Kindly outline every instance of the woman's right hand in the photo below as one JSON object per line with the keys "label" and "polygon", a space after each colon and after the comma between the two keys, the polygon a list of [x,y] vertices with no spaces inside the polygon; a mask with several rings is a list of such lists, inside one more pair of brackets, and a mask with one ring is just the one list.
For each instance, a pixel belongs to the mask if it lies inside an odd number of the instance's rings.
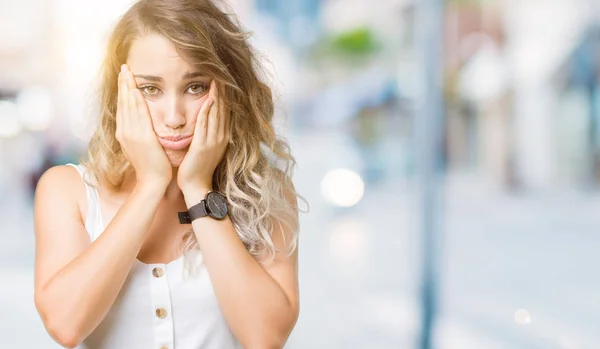
{"label": "woman's right hand", "polygon": [[123,64],[119,75],[118,88],[118,102],[116,120],[116,136],[126,157],[135,170],[137,185],[162,185],[166,188],[172,178],[172,167],[154,131],[148,107],[144,98],[138,88],[132,74],[127,65]]}

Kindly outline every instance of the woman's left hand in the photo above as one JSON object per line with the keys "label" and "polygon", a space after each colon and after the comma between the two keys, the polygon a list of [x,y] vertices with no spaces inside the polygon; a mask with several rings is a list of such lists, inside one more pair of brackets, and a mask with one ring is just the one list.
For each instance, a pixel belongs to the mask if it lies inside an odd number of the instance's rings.
{"label": "woman's left hand", "polygon": [[219,98],[216,83],[213,79],[210,85],[209,96],[203,104],[199,112],[196,123],[193,138],[188,151],[179,167],[177,175],[177,182],[180,189],[185,193],[190,190],[198,191],[196,190],[209,191],[213,189],[212,182],[213,174],[217,166],[222,159],[229,142],[230,112]]}

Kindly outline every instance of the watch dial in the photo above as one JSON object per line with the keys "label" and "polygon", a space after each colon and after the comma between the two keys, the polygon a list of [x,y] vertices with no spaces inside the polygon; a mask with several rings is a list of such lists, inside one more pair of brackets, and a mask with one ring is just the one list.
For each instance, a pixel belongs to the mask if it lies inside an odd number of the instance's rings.
{"label": "watch dial", "polygon": [[224,197],[220,193],[212,192],[207,195],[206,202],[212,216],[216,218],[220,219],[224,218],[227,214],[227,203]]}

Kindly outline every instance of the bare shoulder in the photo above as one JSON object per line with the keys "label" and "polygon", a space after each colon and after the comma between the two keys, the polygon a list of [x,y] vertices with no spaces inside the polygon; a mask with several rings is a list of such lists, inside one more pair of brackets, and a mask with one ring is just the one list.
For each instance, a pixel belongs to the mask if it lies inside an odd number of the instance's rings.
{"label": "bare shoulder", "polygon": [[49,168],[41,177],[37,185],[35,194],[36,202],[49,200],[55,204],[61,205],[65,204],[70,205],[76,204],[80,212],[86,212],[85,206],[87,206],[86,199],[85,186],[83,180],[78,172],[74,167],[65,165],[60,165]]}
{"label": "bare shoulder", "polygon": [[41,189],[50,189],[58,186],[61,189],[67,189],[71,192],[78,187],[76,183],[82,180],[80,175],[74,167],[66,165],[58,165],[50,168],[44,172],[39,181],[37,187],[36,192]]}

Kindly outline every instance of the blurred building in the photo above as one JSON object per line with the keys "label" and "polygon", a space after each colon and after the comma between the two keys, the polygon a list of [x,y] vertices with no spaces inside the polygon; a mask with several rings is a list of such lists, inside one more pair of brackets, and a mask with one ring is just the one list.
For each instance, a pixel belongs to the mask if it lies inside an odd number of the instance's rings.
{"label": "blurred building", "polygon": [[291,47],[297,51],[311,44],[316,40],[320,33],[321,28],[319,19],[319,15],[321,11],[322,0],[291,0],[287,1],[267,0],[256,0],[255,5],[258,12],[268,17],[273,24],[274,29]]}
{"label": "blurred building", "polygon": [[561,131],[561,137],[557,140],[558,146],[558,157],[561,164],[559,175],[563,181],[571,183],[600,183],[600,26],[596,25],[590,27],[580,36],[572,50],[556,71],[553,82],[557,85],[559,111],[556,121],[557,126]]}
{"label": "blurred building", "polygon": [[[475,170],[505,188],[518,187],[543,190],[558,186],[579,186],[589,184],[590,169],[597,166],[591,145],[576,145],[576,139],[586,139],[589,144],[591,135],[573,135],[573,127],[582,127],[589,132],[594,132],[593,118],[580,122],[575,119],[590,113],[579,109],[573,112],[578,116],[569,116],[561,106],[568,105],[559,102],[566,94],[553,77],[579,42],[585,41],[586,31],[597,19],[589,10],[592,3],[573,6],[568,2],[552,2],[543,7],[531,2],[475,2],[453,1],[448,4],[446,14],[446,42],[445,53],[447,104],[447,148],[450,168]],[[580,73],[588,79],[596,80],[594,72],[584,66],[582,59],[572,59],[571,66],[579,64]],[[579,49],[577,56],[586,60],[597,60],[591,50]],[[565,153],[569,147],[575,152],[570,155]],[[574,139],[569,144],[565,144],[565,139]]]}

